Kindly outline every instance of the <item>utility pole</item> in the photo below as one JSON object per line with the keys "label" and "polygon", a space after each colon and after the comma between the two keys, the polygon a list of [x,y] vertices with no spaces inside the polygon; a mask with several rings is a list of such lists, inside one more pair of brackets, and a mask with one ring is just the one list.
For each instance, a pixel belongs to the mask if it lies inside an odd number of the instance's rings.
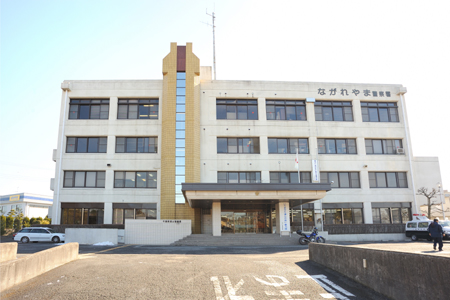
{"label": "utility pole", "polygon": [[206,14],[212,17],[212,25],[210,24],[206,24],[212,26],[213,30],[213,64],[214,80],[216,80],[216,66],[215,49],[215,14],[213,11],[210,15],[206,10]]}

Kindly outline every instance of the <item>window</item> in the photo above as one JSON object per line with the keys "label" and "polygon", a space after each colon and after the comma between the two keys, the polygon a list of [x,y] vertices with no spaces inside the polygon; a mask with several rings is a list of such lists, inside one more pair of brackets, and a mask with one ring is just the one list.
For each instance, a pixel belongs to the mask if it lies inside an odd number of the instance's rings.
{"label": "window", "polygon": [[63,187],[70,188],[105,188],[105,171],[64,171],[64,180]]}
{"label": "window", "polygon": [[67,137],[66,153],[106,153],[107,149],[107,137]]}
{"label": "window", "polygon": [[113,224],[125,224],[125,219],[157,219],[157,213],[156,204],[152,203],[113,203]]}
{"label": "window", "polygon": [[353,121],[352,105],[350,101],[344,102],[316,101],[314,105],[315,111],[315,121]]}
{"label": "window", "polygon": [[260,152],[259,142],[259,138],[253,138],[249,137],[241,138],[221,138],[217,137],[217,153],[241,153],[239,154],[246,153],[252,153],[259,154]]}
{"label": "window", "polygon": [[186,106],[186,72],[177,72],[176,99],[176,123],[175,127],[176,131],[175,150],[176,161],[175,172],[175,203],[185,204],[185,200],[181,190],[181,185],[185,180],[185,150],[186,145],[185,128],[186,124],[185,120],[186,112],[185,106]]}
{"label": "window", "polygon": [[370,188],[406,188],[408,187],[406,175],[406,172],[369,172],[369,178]]}
{"label": "window", "polygon": [[240,120],[258,120],[257,100],[238,100],[216,99],[216,115],[217,119]]}
{"label": "window", "polygon": [[115,171],[114,186],[116,188],[157,188],[157,171],[125,171],[127,172]]}
{"label": "window", "polygon": [[398,108],[396,103],[374,102],[361,102],[361,106],[362,116],[363,122],[399,122],[398,112]]}
{"label": "window", "polygon": [[324,219],[324,224],[363,224],[363,219],[362,208],[334,208],[332,209],[323,209]]}
{"label": "window", "polygon": [[158,119],[159,107],[158,102],[159,104],[159,99],[118,99],[118,114],[117,119]]}
{"label": "window", "polygon": [[94,99],[90,100],[86,99],[71,99],[70,102],[69,115],[69,119],[108,119],[109,113],[109,99]]}
{"label": "window", "polygon": [[283,100],[266,100],[266,116],[267,120],[306,120],[305,101]]}
{"label": "window", "polygon": [[329,139],[319,138],[318,140],[317,138],[318,146],[318,153],[321,154],[355,154],[357,153],[356,148],[356,139]]}
{"label": "window", "polygon": [[157,153],[158,141],[158,137],[116,137],[116,153]]}
{"label": "window", "polygon": [[398,148],[403,148],[402,145],[402,140],[398,139],[391,139],[387,140],[379,139],[366,139],[365,142],[366,154],[396,154]]}
{"label": "window", "polygon": [[[406,207],[372,207],[372,216],[374,224],[399,224],[406,223],[410,220],[411,214],[411,209]],[[410,224],[416,224],[414,223],[408,223],[408,228],[411,228]],[[427,226],[428,228],[428,223],[426,222]]]}
{"label": "window", "polygon": [[[270,172],[270,183],[299,183],[298,172]],[[300,172],[300,183],[311,183],[311,174],[308,172]]]}
{"label": "window", "polygon": [[292,154],[296,154],[298,148],[298,153],[303,154],[309,154],[308,142],[308,138],[298,138],[300,139],[294,138],[268,138],[268,143],[269,153],[288,154],[286,153]]}
{"label": "window", "polygon": [[261,173],[259,172],[218,172],[217,175],[217,182],[220,183],[260,183],[261,181]]}
{"label": "window", "polygon": [[[90,208],[86,207],[80,208],[78,206],[82,206],[82,203],[76,205],[70,204],[61,204],[69,207],[62,208],[61,220],[61,224],[103,224],[104,210],[103,208]],[[89,204],[85,204],[84,205],[89,206]],[[73,208],[70,207],[77,206]]]}
{"label": "window", "polygon": [[360,188],[360,184],[359,173],[357,172],[320,172],[320,182],[325,182],[329,183],[333,182],[331,185],[332,188]]}

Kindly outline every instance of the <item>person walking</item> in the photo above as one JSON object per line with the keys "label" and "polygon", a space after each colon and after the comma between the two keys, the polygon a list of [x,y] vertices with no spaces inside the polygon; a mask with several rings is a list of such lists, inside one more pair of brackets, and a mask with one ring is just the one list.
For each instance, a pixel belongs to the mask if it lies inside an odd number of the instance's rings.
{"label": "person walking", "polygon": [[433,222],[429,225],[428,230],[429,234],[433,239],[434,240],[433,249],[436,250],[436,244],[439,244],[439,251],[443,251],[443,240],[442,242],[443,236],[444,236],[442,227],[439,223],[439,218],[435,218]]}

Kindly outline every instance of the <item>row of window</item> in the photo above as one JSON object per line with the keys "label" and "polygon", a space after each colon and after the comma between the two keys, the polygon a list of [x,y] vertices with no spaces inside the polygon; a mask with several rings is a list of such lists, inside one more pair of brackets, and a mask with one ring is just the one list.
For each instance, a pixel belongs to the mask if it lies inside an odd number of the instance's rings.
{"label": "row of window", "polygon": [[[114,171],[114,188],[157,188],[157,171]],[[105,171],[64,171],[64,178],[63,187],[68,188],[105,188]],[[369,182],[370,188],[408,188],[406,172],[369,172]],[[330,183],[332,188],[360,188],[360,177],[358,172],[320,172],[320,181]],[[217,183],[261,183],[261,172],[217,172]],[[270,172],[270,183],[311,183],[311,173],[307,172],[300,172],[300,181],[298,172]]]}
{"label": "row of window", "polygon": [[[217,138],[217,153],[245,153],[260,154],[260,147],[259,138],[251,137],[245,137],[241,138]],[[308,138],[268,138],[268,154],[293,154],[297,153],[304,154],[309,154]],[[357,154],[356,139],[343,139],[317,138],[318,154]],[[398,139],[387,140],[377,139],[365,139],[366,154],[397,154],[397,149],[402,148],[402,140]]]}
{"label": "row of window", "polygon": [[[230,120],[258,120],[258,109],[257,100],[251,99],[216,99],[216,118],[219,120],[223,119]],[[159,115],[159,99],[118,99],[118,108],[117,119],[158,119]],[[69,119],[108,119],[109,115],[109,99],[70,99]],[[266,120],[306,120],[306,110],[305,101],[291,100],[266,100]],[[338,121],[349,122],[354,121],[351,101],[315,101],[315,121]],[[388,103],[384,102],[361,102],[361,112],[363,122],[399,122],[397,103],[392,102]],[[185,105],[177,107],[177,113],[185,111]],[[177,94],[179,89],[177,86]]]}
{"label": "row of window", "polygon": [[[158,137],[116,137],[116,153],[157,153],[158,149]],[[245,153],[260,154],[259,138],[251,137],[246,137],[242,138],[217,138],[217,153]],[[106,153],[107,147],[107,137],[67,137],[66,153]],[[304,154],[309,154],[308,138],[268,138],[268,150],[269,154],[293,154],[297,153]],[[318,154],[357,154],[356,145],[356,139],[326,139],[318,138]],[[402,141],[398,139],[385,140],[379,139],[365,139],[366,154],[396,154],[397,149],[402,148]]]}

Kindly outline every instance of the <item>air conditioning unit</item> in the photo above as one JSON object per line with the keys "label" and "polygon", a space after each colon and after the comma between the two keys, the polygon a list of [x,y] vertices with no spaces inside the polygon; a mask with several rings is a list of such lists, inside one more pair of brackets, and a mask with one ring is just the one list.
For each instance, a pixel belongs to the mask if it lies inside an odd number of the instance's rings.
{"label": "air conditioning unit", "polygon": [[404,148],[397,148],[396,151],[397,154],[405,154]]}

